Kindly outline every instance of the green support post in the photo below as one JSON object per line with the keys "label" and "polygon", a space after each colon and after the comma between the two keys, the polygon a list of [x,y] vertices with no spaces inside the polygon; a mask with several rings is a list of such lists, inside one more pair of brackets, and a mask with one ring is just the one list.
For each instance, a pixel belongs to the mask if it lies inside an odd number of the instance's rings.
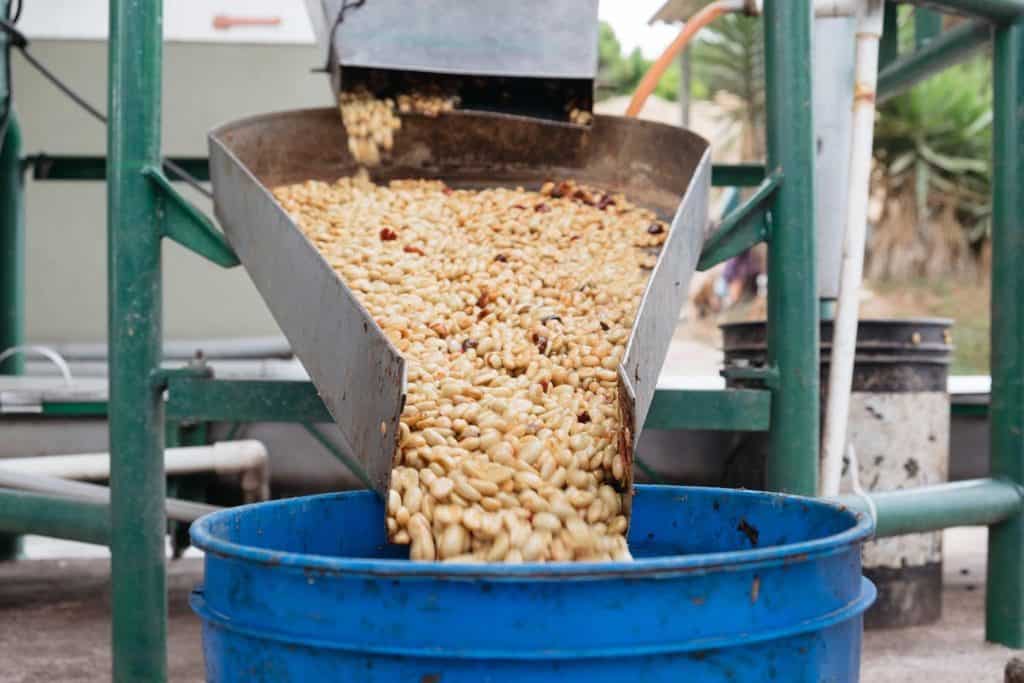
{"label": "green support post", "polygon": [[[23,179],[20,168],[21,133],[17,120],[12,112],[0,151],[0,351],[23,343],[25,306],[24,260],[25,238],[23,196]],[[17,354],[0,363],[0,375],[22,374],[23,369],[23,356]]]}
{"label": "green support post", "polygon": [[[7,78],[9,71],[6,60],[10,38],[5,32],[0,37],[0,116],[7,126],[0,129],[0,351],[24,344],[25,297],[25,235],[23,189],[24,178],[21,166],[21,131],[12,107],[11,84]],[[20,535],[2,533],[0,537],[0,561],[16,560],[22,553],[22,539]],[[24,371],[24,356],[16,354],[0,362],[0,375],[18,375]],[[10,0],[0,0],[0,16],[7,17],[10,7]]]}
{"label": "green support post", "polygon": [[166,592],[163,445],[164,441],[161,391],[153,377],[159,367],[161,348],[161,250],[160,197],[158,188],[144,175],[145,169],[160,166],[162,0],[111,0],[109,37],[108,224],[109,347],[112,551],[113,681],[143,681],[158,683],[166,680]]}
{"label": "green support post", "polygon": [[899,23],[898,6],[895,1],[887,1],[884,9],[883,22],[883,32],[880,40],[878,62],[880,71],[895,61],[899,58]]}
{"label": "green support post", "polygon": [[[12,110],[0,152],[0,351],[23,343],[25,303],[24,266],[25,235],[23,193],[23,176],[20,166],[21,135],[18,122]],[[21,553],[22,545],[20,535],[0,534],[0,561],[16,560]],[[0,363],[0,375],[17,375],[23,372],[24,360],[22,355],[16,354]]]}
{"label": "green support post", "polygon": [[768,359],[779,372],[771,403],[770,446],[766,472],[766,485],[772,490],[808,495],[816,494],[819,444],[819,335],[814,236],[814,150],[812,112],[811,56],[812,0],[764,0],[768,171],[782,173],[785,178],[777,190],[772,217],[772,236],[768,246]]}
{"label": "green support post", "polygon": [[[1008,479],[1018,484],[1024,483],[1024,298],[1015,295],[1024,287],[1024,139],[1024,20],[995,30],[993,62],[993,201],[992,228],[990,455],[992,477]],[[989,528],[986,608],[986,639],[1015,648],[1024,647],[1024,516],[1020,513]]]}

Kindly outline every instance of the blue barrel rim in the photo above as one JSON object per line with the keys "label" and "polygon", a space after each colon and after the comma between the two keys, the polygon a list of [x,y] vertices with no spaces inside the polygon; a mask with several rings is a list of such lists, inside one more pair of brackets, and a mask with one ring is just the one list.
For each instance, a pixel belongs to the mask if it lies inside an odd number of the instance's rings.
{"label": "blue barrel rim", "polygon": [[[705,487],[662,485],[637,485],[638,491],[686,494],[692,490],[733,496],[759,498],[769,495],[781,502],[799,503],[833,510],[849,517],[855,524],[842,532],[821,538],[770,547],[687,555],[669,555],[623,562],[578,563],[456,564],[433,562],[417,562],[401,559],[343,557],[278,551],[233,543],[213,534],[210,527],[225,518],[259,506],[294,504],[297,499],[293,498],[234,507],[208,514],[193,522],[190,528],[192,545],[208,554],[280,568],[310,570],[327,574],[362,575],[404,578],[514,580],[640,578],[665,574],[690,573],[711,570],[731,570],[796,561],[804,561],[845,550],[868,539],[875,530],[871,517],[833,501],[771,492]],[[298,500],[312,500],[375,495],[372,491],[360,490],[304,496]]]}

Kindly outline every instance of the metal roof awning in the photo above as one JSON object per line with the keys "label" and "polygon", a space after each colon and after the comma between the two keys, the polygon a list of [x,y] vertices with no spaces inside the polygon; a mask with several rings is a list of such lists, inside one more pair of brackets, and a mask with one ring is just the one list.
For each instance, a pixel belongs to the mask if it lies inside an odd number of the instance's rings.
{"label": "metal roof awning", "polygon": [[649,25],[657,22],[674,23],[678,23],[685,22],[700,9],[709,4],[711,0],[667,0],[649,21]]}

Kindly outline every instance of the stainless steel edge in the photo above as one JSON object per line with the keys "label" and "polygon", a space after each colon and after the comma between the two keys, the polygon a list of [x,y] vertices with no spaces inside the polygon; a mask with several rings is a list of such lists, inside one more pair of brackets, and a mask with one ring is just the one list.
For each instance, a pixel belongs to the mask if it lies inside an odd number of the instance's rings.
{"label": "stainless steel edge", "polygon": [[629,396],[632,412],[627,424],[632,425],[632,447],[635,447],[655,393],[658,378],[679,319],[679,314],[688,294],[690,280],[697,264],[705,234],[710,188],[711,159],[708,150],[702,158],[672,220],[670,230],[648,282],[638,310],[618,374],[620,395]]}
{"label": "stainless steel edge", "polygon": [[406,393],[405,362],[369,314],[272,196],[214,134],[210,138],[210,167],[215,195],[216,215],[262,297],[318,389],[323,401],[352,446],[352,453],[366,471],[379,494],[386,492],[397,443],[400,417]]}

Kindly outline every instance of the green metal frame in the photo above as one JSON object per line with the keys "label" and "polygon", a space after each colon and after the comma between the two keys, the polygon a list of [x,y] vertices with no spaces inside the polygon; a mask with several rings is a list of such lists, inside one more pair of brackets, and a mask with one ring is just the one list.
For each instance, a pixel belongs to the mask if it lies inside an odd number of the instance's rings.
{"label": "green metal frame", "polygon": [[160,164],[162,45],[162,0],[111,0],[109,33],[108,168],[108,316],[111,483],[112,622],[113,678],[117,681],[165,681],[167,677],[166,645],[167,613],[165,553],[166,518],[162,503],[166,493],[163,461],[164,435],[162,394],[153,377],[160,367],[162,334],[161,194],[145,173]]}
{"label": "green metal frame", "polygon": [[819,417],[819,332],[814,219],[814,148],[810,67],[813,14],[813,0],[764,0],[764,15],[768,169],[786,176],[776,191],[772,209],[772,233],[768,248],[768,283],[767,358],[779,381],[772,389],[768,459],[766,465],[766,483],[769,489],[814,496],[818,479]]}
{"label": "green metal frame", "polygon": [[[21,133],[17,119],[12,111],[0,150],[0,351],[24,343],[25,297],[24,292],[25,270],[25,241],[23,191],[23,175],[20,164]],[[0,363],[0,374],[21,374],[25,362],[21,355],[15,355]]]}
{"label": "green metal frame", "polygon": [[[111,0],[108,162],[90,157],[34,157],[28,161],[37,179],[108,179],[109,265],[110,412],[112,503],[107,507],[0,490],[0,533],[33,532],[110,544],[112,551],[114,680],[166,681],[165,515],[159,502],[166,492],[162,463],[166,420],[178,425],[213,421],[278,420],[312,423],[330,420],[313,386],[303,382],[224,382],[190,373],[160,373],[161,309],[160,251],[163,237],[173,237],[224,266],[237,261],[218,232],[177,195],[160,170],[161,0]],[[759,371],[766,390],[668,391],[657,394],[647,427],[666,429],[770,430],[767,480],[772,489],[813,495],[817,479],[819,399],[818,302],[815,289],[813,131],[808,67],[811,57],[812,0],[764,0],[768,164],[716,166],[711,176],[716,185],[757,187],[756,199],[725,220],[730,229],[715,258],[769,237],[768,368]],[[875,495],[882,536],[970,523],[990,525],[987,638],[1016,647],[1024,645],[1024,535],[1020,488],[1024,483],[1024,300],[992,297],[992,479]],[[934,34],[935,18],[921,18],[928,37],[913,53],[899,58],[897,36],[891,30],[882,47],[880,91],[887,94],[903,89],[986,44],[995,21],[993,292],[1024,290],[1024,128],[1019,113],[1024,105],[1024,27],[1014,21],[1024,10],[1024,0],[945,0],[927,5],[974,14],[979,19],[947,33]],[[0,160],[0,268],[20,267],[21,216],[16,124],[8,130]],[[108,406],[99,403],[45,407],[44,414],[102,415]],[[0,281],[4,312],[24,299],[19,278]],[[192,175],[207,177],[204,159],[178,160]],[[0,334],[20,340],[21,327],[0,317]],[[887,28],[896,26],[895,4],[887,9]],[[771,219],[771,235],[758,226],[757,216]]]}
{"label": "green metal frame", "polygon": [[914,39],[916,48],[921,49],[942,32],[943,19],[942,14],[919,6],[914,13]]}
{"label": "green metal frame", "polygon": [[942,70],[965,59],[988,44],[992,35],[992,28],[989,23],[979,20],[969,20],[953,29],[929,40],[927,44],[909,55],[893,62],[881,69],[878,79],[877,95],[878,101],[883,101],[910,88],[917,83]]}
{"label": "green metal frame", "polygon": [[[1024,299],[1015,295],[1024,285],[1024,112],[1024,22],[1024,18],[995,30],[993,60],[993,175],[991,343],[990,455],[992,475],[1019,484],[1024,483]],[[986,635],[988,639],[1015,647],[1024,646],[1024,516],[1018,514],[990,527],[986,603]]]}
{"label": "green metal frame", "polygon": [[727,215],[715,233],[705,243],[698,264],[698,269],[703,271],[742,253],[754,245],[770,239],[770,218],[769,209],[782,180],[782,172],[776,171],[767,177],[748,200]]}

